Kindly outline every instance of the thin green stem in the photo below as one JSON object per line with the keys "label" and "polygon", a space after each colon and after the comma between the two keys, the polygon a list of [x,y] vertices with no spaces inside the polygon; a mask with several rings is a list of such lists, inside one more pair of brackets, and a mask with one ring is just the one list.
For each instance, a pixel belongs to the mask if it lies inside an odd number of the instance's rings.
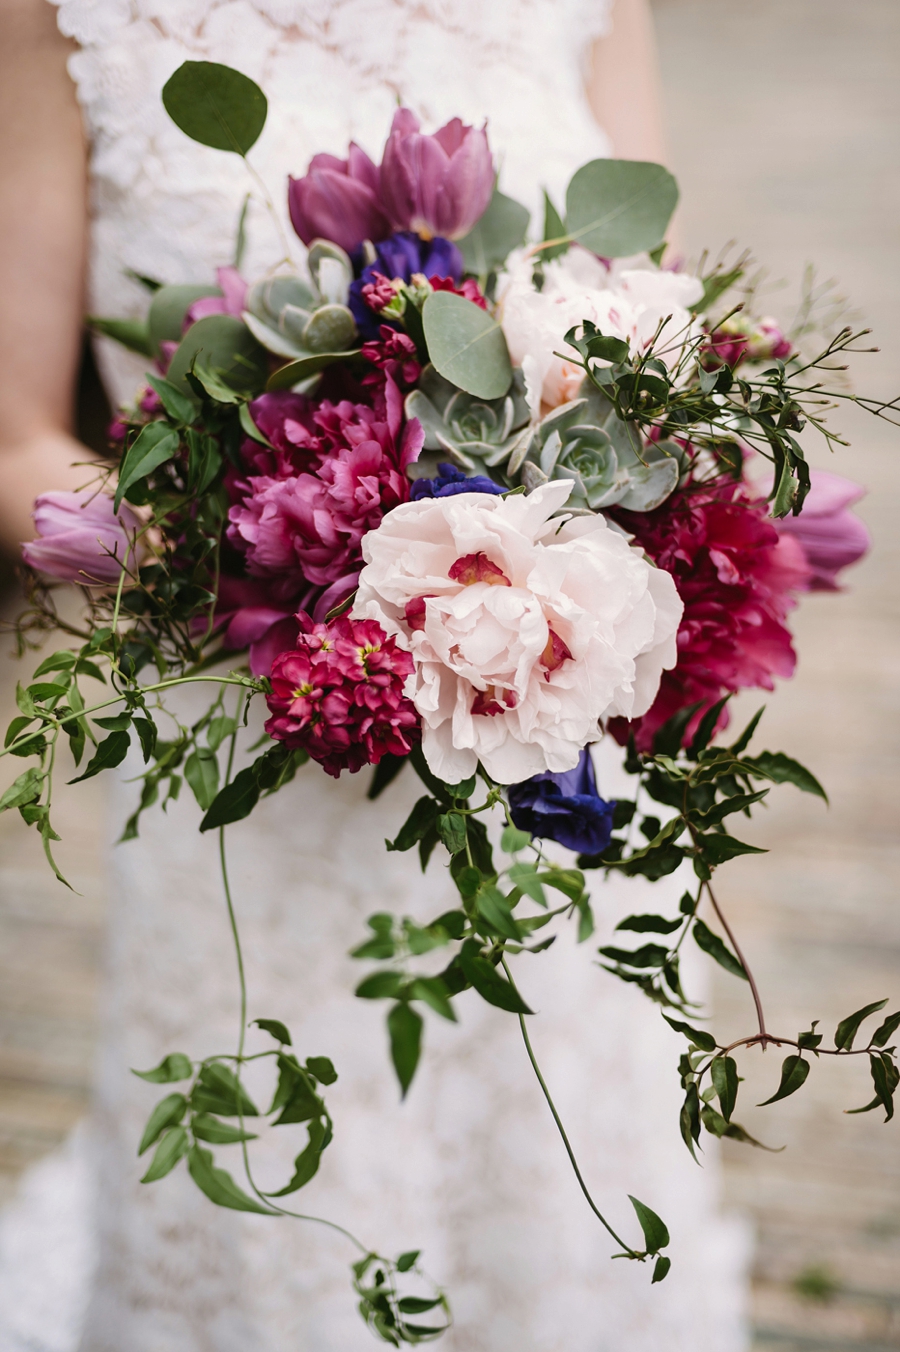
{"label": "thin green stem", "polygon": [[[532,1047],[523,1015],[518,1014],[519,1023],[522,1036],[530,1062],[555,1122],[581,1190],[592,1211],[615,1241],[625,1250],[628,1256],[634,1258],[639,1257],[638,1253],[618,1235],[600,1211],[594,1202],[584,1180],[563,1124],[538,1064]],[[504,956],[501,962],[510,984],[516,989],[507,961]]]}

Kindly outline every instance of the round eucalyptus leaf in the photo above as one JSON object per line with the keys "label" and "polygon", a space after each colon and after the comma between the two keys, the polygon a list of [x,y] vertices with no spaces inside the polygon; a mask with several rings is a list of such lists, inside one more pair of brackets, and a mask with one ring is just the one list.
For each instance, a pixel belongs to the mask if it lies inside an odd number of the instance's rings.
{"label": "round eucalyptus leaf", "polygon": [[154,294],[151,302],[147,321],[150,340],[154,354],[159,355],[161,341],[180,341],[186,312],[193,303],[202,298],[223,295],[217,286],[190,284],[163,285]]}
{"label": "round eucalyptus leaf", "polygon": [[505,337],[499,324],[486,312],[472,302],[451,292],[437,291],[428,296],[422,310],[423,328],[431,362],[440,375],[462,390],[485,399],[496,399],[505,395],[510,387],[513,374]]}
{"label": "round eucalyptus leaf", "polygon": [[219,378],[228,388],[247,393],[261,389],[265,382],[267,359],[265,352],[244,324],[236,318],[226,315],[213,315],[201,319],[190,328],[174,354],[167,372],[167,380],[179,388],[191,392],[185,377],[195,363]]}
{"label": "round eucalyptus leaf", "polygon": [[169,79],[162,91],[162,99],[169,116],[185,134],[202,144],[222,150],[245,155],[257,140],[265,124],[267,113],[267,100],[261,89],[251,79],[229,66],[205,61],[189,61],[182,64]]}
{"label": "round eucalyptus leaf", "polygon": [[348,360],[359,355],[359,348],[354,350],[313,354],[292,362],[273,373],[267,382],[266,389],[270,391],[291,388],[328,367],[335,362]]}
{"label": "round eucalyptus leaf", "polygon": [[468,235],[458,241],[466,270],[478,276],[484,277],[492,270],[501,266],[511,251],[523,244],[531,213],[523,206],[495,189],[487,209]]}
{"label": "round eucalyptus leaf", "polygon": [[672,175],[662,166],[651,162],[603,159],[583,165],[574,175],[567,190],[567,230],[575,241],[600,256],[609,258],[622,257],[653,249],[663,241],[667,226],[678,200],[678,187]]}

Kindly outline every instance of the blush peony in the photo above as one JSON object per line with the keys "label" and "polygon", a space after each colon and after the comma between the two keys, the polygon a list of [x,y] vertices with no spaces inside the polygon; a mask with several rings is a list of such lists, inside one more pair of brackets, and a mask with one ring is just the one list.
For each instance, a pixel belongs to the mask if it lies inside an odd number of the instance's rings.
{"label": "blush peony", "polygon": [[702,326],[688,309],[703,296],[703,284],[695,277],[657,268],[646,256],[606,262],[576,245],[563,256],[544,265],[542,290],[535,289],[533,278],[535,259],[523,250],[511,254],[498,287],[501,322],[513,362],[521,367],[526,381],[526,396],[533,415],[537,418],[542,403],[553,408],[576,397],[584,373],[582,368],[555,354],[565,350],[564,333],[589,319],[606,335],[626,340],[635,354],[648,346],[661,322],[669,317],[657,349],[668,366],[674,365],[686,340],[702,337]]}
{"label": "blush peony", "polygon": [[362,542],[365,565],[352,615],[375,620],[412,655],[416,670],[405,687],[422,720],[422,750],[432,771],[447,783],[459,782],[474,772],[479,760],[492,778],[506,785],[545,771],[568,771],[577,764],[582,747],[598,736],[598,719],[613,713],[635,718],[651,706],[662,670],[676,660],[675,638],[682,607],[671,577],[651,565],[599,516],[550,519],[563,507],[571,489],[567,482],[553,482],[524,495],[460,494],[410,502],[394,509]]}

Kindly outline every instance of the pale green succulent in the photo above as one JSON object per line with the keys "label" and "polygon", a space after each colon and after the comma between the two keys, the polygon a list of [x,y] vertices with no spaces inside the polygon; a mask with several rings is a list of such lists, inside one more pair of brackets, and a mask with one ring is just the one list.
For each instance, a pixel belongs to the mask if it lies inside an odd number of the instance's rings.
{"label": "pale green succulent", "polygon": [[346,303],[353,270],[349,257],[338,246],[326,241],[317,241],[309,248],[308,261],[310,280],[305,279],[296,274],[279,274],[256,283],[249,288],[243,320],[259,343],[275,354],[295,360],[348,351],[352,348],[357,336],[356,322]]}
{"label": "pale green succulent", "polygon": [[419,419],[425,431],[424,451],[448,453],[463,469],[478,473],[487,473],[502,466],[512,456],[521,441],[527,442],[529,410],[524,397],[524,383],[520,371],[516,371],[508,394],[496,400],[484,400],[460,390],[441,376],[429,365],[424,370],[418,387],[407,396],[406,416]]}
{"label": "pale green succulent", "polygon": [[634,511],[648,511],[660,505],[676,487],[681,469],[680,448],[670,442],[642,445],[633,426],[618,418],[610,402],[596,390],[555,409],[542,420],[521,453],[510,458],[506,474],[519,477],[529,489],[549,480],[568,479],[574,484],[567,508],[595,511],[615,504]]}

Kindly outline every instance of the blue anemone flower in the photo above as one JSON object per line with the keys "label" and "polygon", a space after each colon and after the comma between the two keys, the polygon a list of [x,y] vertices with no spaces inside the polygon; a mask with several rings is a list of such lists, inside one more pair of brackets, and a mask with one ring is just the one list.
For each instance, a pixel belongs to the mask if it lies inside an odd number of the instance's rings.
{"label": "blue anemone flower", "polygon": [[411,488],[410,498],[414,501],[426,498],[446,497],[462,493],[473,492],[498,495],[509,491],[483,474],[470,477],[450,463],[443,462],[438,465],[438,476],[433,479],[421,478],[414,481]]}
{"label": "blue anemone flower", "polygon": [[572,770],[560,773],[546,772],[509,787],[507,796],[514,825],[538,838],[553,840],[574,851],[586,854],[600,854],[609,844],[613,828],[614,803],[603,800],[598,794],[592,760],[588,748],[581,751],[578,763]]}
{"label": "blue anemone flower", "polygon": [[[399,278],[407,283],[415,272],[430,276],[451,277],[457,285],[462,279],[463,261],[459,250],[453,242],[438,236],[426,241],[413,232],[397,232],[374,246],[377,260],[362,269],[361,276],[350,284],[347,304],[356,321],[360,336],[364,340],[378,339],[381,324],[387,322],[369,308],[362,296],[362,287],[372,281],[377,272],[390,280]],[[353,255],[358,267],[362,256]]]}

